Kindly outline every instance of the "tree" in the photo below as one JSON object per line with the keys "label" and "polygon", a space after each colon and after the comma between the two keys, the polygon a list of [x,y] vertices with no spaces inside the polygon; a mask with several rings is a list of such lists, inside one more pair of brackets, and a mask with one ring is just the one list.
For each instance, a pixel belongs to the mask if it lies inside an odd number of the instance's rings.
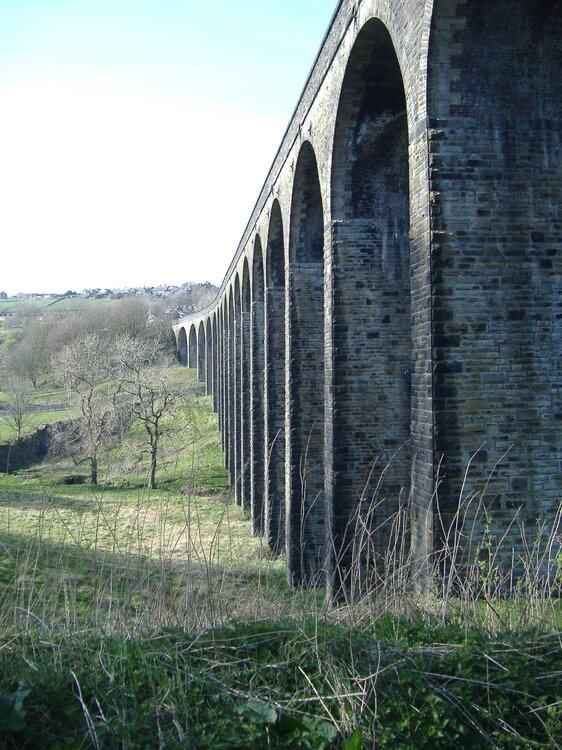
{"label": "tree", "polygon": [[149,302],[147,298],[143,296],[130,295],[119,300],[113,303],[111,307],[111,315],[108,322],[108,327],[110,335],[115,338],[123,337],[142,338],[146,336],[149,311]]}
{"label": "tree", "polygon": [[46,343],[49,328],[39,323],[33,323],[16,343],[4,352],[3,366],[6,371],[22,379],[26,378],[30,380],[35,389],[41,379],[49,372],[49,352]]}
{"label": "tree", "polygon": [[6,421],[8,426],[12,428],[16,442],[22,437],[27,427],[31,425],[33,421],[33,417],[29,409],[29,404],[30,384],[28,379],[17,373],[8,373],[5,379],[4,388],[9,397],[5,402],[5,409],[7,412]]}
{"label": "tree", "polygon": [[119,373],[118,377],[119,385],[116,394],[116,403],[123,399],[129,405],[134,415],[142,424],[145,433],[150,461],[148,488],[153,490],[156,486],[156,475],[158,456],[161,440],[169,431],[166,418],[171,415],[180,392],[173,382],[171,374],[175,362],[173,358],[161,354],[157,341],[152,340],[134,339],[127,336],[117,340],[116,345]]}
{"label": "tree", "polygon": [[90,469],[90,484],[98,484],[98,461],[101,450],[114,432],[119,420],[120,412],[113,407],[116,367],[115,349],[113,343],[93,333],[70,344],[53,358],[53,369],[56,377],[67,389],[71,402],[79,414],[79,418],[70,429],[67,425],[61,436],[61,441],[78,462],[88,461]]}

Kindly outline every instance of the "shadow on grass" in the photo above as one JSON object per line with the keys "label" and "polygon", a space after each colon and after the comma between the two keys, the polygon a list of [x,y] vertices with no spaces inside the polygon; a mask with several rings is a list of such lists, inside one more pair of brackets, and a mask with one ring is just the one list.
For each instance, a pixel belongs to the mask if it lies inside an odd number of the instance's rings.
{"label": "shadow on grass", "polygon": [[95,510],[99,503],[103,501],[106,496],[108,500],[115,501],[119,496],[123,496],[127,489],[134,491],[136,488],[130,488],[94,485],[80,485],[81,491],[71,486],[61,485],[46,485],[36,490],[28,487],[11,487],[3,490],[0,482],[0,508],[12,508],[20,510],[36,510],[42,506],[46,508],[67,508],[76,511],[82,510],[87,511]]}
{"label": "shadow on grass", "polygon": [[151,627],[177,625],[207,627],[227,621],[233,613],[246,613],[250,610],[254,616],[279,609],[288,590],[282,569],[261,570],[258,562],[235,566],[207,559],[202,555],[194,555],[190,558],[172,559],[166,556],[152,557],[129,550],[94,548],[68,541],[57,541],[33,535],[2,531],[0,535],[0,627],[34,627],[39,624],[51,627],[87,627],[105,624],[110,628],[120,623],[133,628],[139,623],[149,623]]}

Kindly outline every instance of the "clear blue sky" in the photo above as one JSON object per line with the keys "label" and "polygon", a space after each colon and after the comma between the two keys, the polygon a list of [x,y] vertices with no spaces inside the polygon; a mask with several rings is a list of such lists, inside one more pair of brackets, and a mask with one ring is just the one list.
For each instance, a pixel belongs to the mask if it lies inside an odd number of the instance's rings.
{"label": "clear blue sky", "polygon": [[335,8],[336,0],[105,0],[0,0],[0,291],[13,293],[182,282],[187,280],[220,282],[232,257]]}

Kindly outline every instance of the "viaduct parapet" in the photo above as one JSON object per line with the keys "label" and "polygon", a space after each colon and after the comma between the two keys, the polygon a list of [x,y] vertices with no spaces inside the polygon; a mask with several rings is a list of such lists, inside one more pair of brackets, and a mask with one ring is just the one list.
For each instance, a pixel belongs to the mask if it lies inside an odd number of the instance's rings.
{"label": "viaduct parapet", "polygon": [[[483,510],[494,533],[515,546],[518,526],[556,517],[562,486],[562,376],[561,215],[562,3],[558,0],[343,0],[339,4],[240,243],[213,305],[174,326],[181,362],[198,370],[218,413],[226,464],[238,503],[249,512],[253,529],[286,558],[289,581],[300,586],[325,581],[337,592],[355,567],[365,568],[366,556],[383,559],[387,548],[405,547],[417,572],[442,548],[461,508],[466,539],[475,545],[484,532],[475,515]],[[358,540],[369,539],[369,554]]]}

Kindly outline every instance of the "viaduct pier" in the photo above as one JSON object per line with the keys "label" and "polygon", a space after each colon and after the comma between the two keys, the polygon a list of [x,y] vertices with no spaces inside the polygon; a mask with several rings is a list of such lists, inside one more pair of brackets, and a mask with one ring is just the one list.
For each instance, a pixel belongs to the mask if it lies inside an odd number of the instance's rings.
{"label": "viaduct pier", "polygon": [[174,326],[180,361],[197,369],[217,410],[226,464],[238,503],[249,512],[253,530],[286,557],[288,579],[297,586],[325,582],[336,592],[368,555],[359,540],[368,539],[371,558],[384,561],[387,551],[403,544],[417,572],[438,553],[463,511],[463,539],[478,540],[485,533],[476,515],[485,511],[488,526],[518,554],[520,525],[533,526],[540,517],[554,523],[562,489],[562,190],[560,146],[562,111],[562,1],[549,0],[341,0],[214,303]]}

